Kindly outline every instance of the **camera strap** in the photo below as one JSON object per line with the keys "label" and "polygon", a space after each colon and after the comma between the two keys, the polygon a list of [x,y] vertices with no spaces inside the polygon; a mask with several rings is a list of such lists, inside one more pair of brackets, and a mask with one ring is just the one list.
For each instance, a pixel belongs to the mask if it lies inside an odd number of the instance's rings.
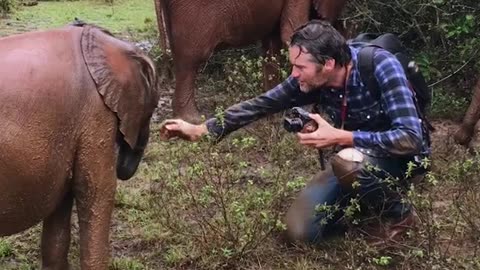
{"label": "camera strap", "polygon": [[344,95],[341,106],[341,124],[340,129],[344,130],[344,125],[346,120],[347,112],[347,89],[345,89]]}
{"label": "camera strap", "polygon": [[[347,103],[348,89],[347,84],[349,72],[348,65],[345,68],[344,90],[344,93],[341,105],[341,124],[340,129],[344,130],[344,125],[346,120],[347,114]],[[325,161],[324,154],[322,149],[318,149],[320,165],[321,165],[321,171],[325,170]],[[338,145],[334,145],[333,147],[333,151],[336,152],[338,151]]]}
{"label": "camera strap", "polygon": [[342,99],[341,108],[341,124],[340,129],[344,130],[344,125],[346,121],[347,113],[347,103],[348,89],[347,84],[349,72],[348,65],[345,68],[344,90],[343,101]]}

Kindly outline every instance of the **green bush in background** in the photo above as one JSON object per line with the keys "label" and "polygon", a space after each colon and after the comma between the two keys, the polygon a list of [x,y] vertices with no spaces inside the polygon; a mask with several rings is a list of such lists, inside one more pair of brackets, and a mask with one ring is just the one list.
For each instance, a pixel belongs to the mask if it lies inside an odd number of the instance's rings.
{"label": "green bush in background", "polygon": [[9,13],[11,13],[14,9],[15,5],[16,7],[17,1],[15,0],[0,0],[0,16],[3,17]]}
{"label": "green bush in background", "polygon": [[[463,114],[466,104],[465,98],[470,100],[472,88],[480,72],[480,63],[478,59],[480,46],[480,25],[476,19],[480,16],[480,2],[476,0],[400,0],[390,1],[354,0],[349,2],[344,19],[347,26],[355,28],[357,32],[390,32],[398,34],[404,43],[411,51],[430,85],[432,86],[434,96],[433,100],[432,113],[435,117],[457,117]],[[444,110],[450,107],[452,110]],[[454,106],[450,106],[448,101]]]}

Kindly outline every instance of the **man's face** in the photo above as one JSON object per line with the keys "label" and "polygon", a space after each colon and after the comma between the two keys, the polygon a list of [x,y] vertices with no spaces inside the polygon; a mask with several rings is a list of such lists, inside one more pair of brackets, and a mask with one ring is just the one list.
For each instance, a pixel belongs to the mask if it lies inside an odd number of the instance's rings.
{"label": "man's face", "polygon": [[302,52],[299,46],[290,46],[289,49],[289,59],[292,65],[292,69],[291,76],[297,79],[300,85],[300,90],[306,93],[312,90],[323,86],[327,83],[328,79],[327,73],[329,73],[325,71],[325,66],[320,65],[314,61],[313,56],[303,50]]}

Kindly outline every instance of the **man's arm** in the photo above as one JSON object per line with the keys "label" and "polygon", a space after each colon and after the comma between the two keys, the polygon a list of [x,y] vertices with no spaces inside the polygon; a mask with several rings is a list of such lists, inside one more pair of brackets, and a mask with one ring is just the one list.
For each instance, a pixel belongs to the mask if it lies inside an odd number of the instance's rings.
{"label": "man's arm", "polygon": [[316,92],[307,94],[300,91],[297,80],[289,76],[285,81],[263,94],[252,99],[239,103],[228,108],[224,113],[222,119],[213,118],[209,119],[205,122],[208,132],[218,140],[230,133],[267,115],[273,114],[294,106],[300,106],[313,103],[317,101],[318,91]]}
{"label": "man's arm", "polygon": [[391,121],[391,129],[383,132],[373,132],[353,131],[353,140],[354,146],[397,155],[405,155],[416,154],[421,151],[422,143],[422,132],[421,123],[417,113],[412,93],[408,86],[408,81],[401,65],[395,57],[387,51],[381,50],[377,50],[374,57],[374,63],[375,69],[374,74],[381,91],[381,99],[382,107]]}
{"label": "man's arm", "polygon": [[296,79],[289,77],[283,82],[267,92],[255,98],[233,105],[224,112],[222,119],[212,118],[207,120],[205,123],[198,125],[191,124],[180,119],[170,119],[166,120],[161,124],[160,133],[161,139],[166,140],[177,137],[191,141],[196,141],[204,135],[209,133],[219,140],[231,132],[252,122],[266,115],[275,113],[290,107],[304,105],[316,102],[318,97],[319,92],[306,94],[300,91],[298,83]]}

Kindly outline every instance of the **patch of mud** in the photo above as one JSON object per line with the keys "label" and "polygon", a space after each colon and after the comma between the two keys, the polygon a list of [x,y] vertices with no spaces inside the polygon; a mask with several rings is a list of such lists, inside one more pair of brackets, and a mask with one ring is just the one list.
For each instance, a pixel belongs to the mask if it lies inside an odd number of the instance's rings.
{"label": "patch of mud", "polygon": [[166,84],[168,85],[162,85],[160,91],[160,96],[157,108],[155,110],[152,116],[152,119],[153,123],[159,123],[164,120],[172,117],[172,100],[174,91],[174,87],[170,85]]}

